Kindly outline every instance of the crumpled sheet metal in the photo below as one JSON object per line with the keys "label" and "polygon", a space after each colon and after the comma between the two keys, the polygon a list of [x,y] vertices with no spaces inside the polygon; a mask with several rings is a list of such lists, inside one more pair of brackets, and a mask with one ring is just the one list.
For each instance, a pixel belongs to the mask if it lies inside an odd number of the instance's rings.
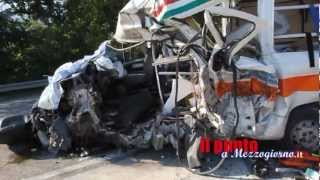
{"label": "crumpled sheet metal", "polygon": [[[239,123],[236,132],[236,136],[264,139],[273,139],[279,137],[279,133],[274,132],[277,128],[271,127],[275,124],[283,124],[284,117],[277,113],[281,109],[280,106],[276,106],[278,103],[278,98],[277,94],[279,90],[278,83],[278,78],[274,67],[263,62],[263,61],[247,57],[241,57],[236,61],[237,73],[237,105],[239,108]],[[228,70],[223,69],[220,71],[211,73],[208,68],[196,54],[196,52],[191,52],[194,58],[196,63],[200,69],[199,86],[201,90],[200,95],[199,111],[208,117],[213,117],[212,124],[215,128],[219,128],[222,136],[227,137],[232,136],[232,132],[235,125],[237,114],[236,116],[235,106],[232,94],[233,80],[233,73]],[[180,29],[181,33],[188,32],[186,36],[191,38],[194,32],[183,25],[182,25],[177,28]],[[177,21],[169,25],[178,25]],[[285,107],[282,111],[287,111]],[[171,91],[174,92],[175,88]]]}
{"label": "crumpled sheet metal", "polygon": [[[237,83],[237,105],[239,113],[239,123],[236,132],[236,136],[241,136],[255,138],[271,137],[275,133],[268,134],[271,126],[274,125],[274,119],[280,120],[274,112],[276,108],[278,88],[278,79],[276,75],[276,72],[273,66],[267,65],[254,59],[246,57],[241,57],[236,63],[236,66],[238,70]],[[237,115],[236,112],[232,92],[232,72],[222,71],[216,74],[218,78],[215,81],[216,93],[220,98],[220,103],[217,104],[216,108],[216,112],[221,115],[224,120],[224,129],[228,138],[231,134],[231,130],[235,124]]]}
{"label": "crumpled sheet metal", "polygon": [[131,133],[127,134],[120,133],[115,137],[115,141],[118,141],[116,145],[129,148],[135,147],[133,148],[148,148],[152,147],[156,150],[161,150],[166,145],[170,144],[172,147],[177,148],[178,144],[178,139],[181,139],[185,134],[184,126],[179,127],[179,138],[177,138],[177,134],[178,134],[175,121],[167,121],[163,119],[159,115],[155,119],[151,119],[144,123],[137,124],[133,126]]}
{"label": "crumpled sheet metal", "polygon": [[[238,95],[240,96],[261,95],[267,96],[271,100],[275,100],[276,97],[279,90],[278,83],[278,77],[276,76],[276,72],[273,66],[267,65],[262,62],[259,62],[258,60],[246,57],[241,57],[235,64],[238,70],[237,75],[237,87]],[[233,78],[233,73],[229,71],[223,69],[216,73],[214,81],[215,85],[216,94],[221,97],[227,92],[231,92],[232,88]]]}
{"label": "crumpled sheet metal", "polygon": [[[240,114],[238,126],[236,130],[236,135],[261,139],[273,136],[276,127],[272,126],[278,124],[282,126],[284,117],[277,114],[280,106],[276,99],[278,88],[278,80],[274,68],[266,64],[261,60],[244,57],[240,57],[235,64],[237,68],[237,106]],[[121,42],[131,42],[149,41],[153,37],[153,30],[158,27],[151,22],[150,18],[146,16],[142,16],[139,12],[143,11],[168,25],[172,26],[189,40],[193,39],[199,32],[190,26],[170,18],[174,17],[179,18],[184,18],[205,10],[222,15],[247,18],[253,17],[250,15],[226,8],[216,8],[215,5],[222,1],[215,1],[203,0],[199,1],[193,0],[182,0],[172,1],[172,3],[153,0],[149,1],[145,0],[132,0],[123,8],[119,14],[118,24],[115,39]],[[205,119],[205,128],[212,129],[217,129],[225,137],[231,137],[236,121],[236,116],[234,98],[232,94],[233,80],[233,75],[229,68],[216,71],[212,71],[203,55],[191,48],[188,55],[192,57],[194,63],[199,71],[197,77],[198,82],[192,82],[185,79],[179,78],[178,102],[188,96],[194,91],[198,103],[193,104],[189,112],[196,114],[195,118],[197,121]],[[125,76],[125,70],[120,62],[112,60],[108,55],[105,41],[94,54],[83,58],[74,63],[67,63],[58,68],[47,87],[41,96],[38,106],[43,109],[52,110],[57,109],[63,92],[60,82],[65,79],[79,74],[87,67],[89,62],[93,60],[99,72],[105,69],[113,69],[117,71],[119,77]],[[177,148],[178,142],[181,137],[177,137],[177,130],[174,121],[167,123],[159,122],[157,119],[148,121],[142,124],[132,123],[132,131],[124,133],[119,133],[116,128],[109,132],[106,128],[102,130],[112,134],[113,140],[118,141],[121,146],[147,148],[152,146],[157,150],[161,149],[165,144],[170,143],[173,147]],[[175,81],[173,81],[171,94],[164,106],[162,115],[171,113],[175,105],[174,98],[176,89]],[[236,50],[231,52],[231,58],[235,54],[257,34],[256,30],[249,38],[236,45]],[[191,159],[193,166],[198,166],[197,157],[191,157],[196,154],[197,148],[188,152]],[[94,113],[88,111],[92,118],[93,122],[89,122],[94,126],[100,124],[100,119],[95,117]],[[258,30],[262,27],[263,21],[257,18],[253,18],[253,22],[257,23]],[[202,40],[198,39],[192,42],[195,45],[202,46]],[[183,128],[178,126],[181,136],[186,134]],[[229,37],[230,42],[235,38],[239,38],[239,34]],[[160,8],[161,3],[167,3],[162,11]],[[184,6],[188,7],[182,11],[176,10]],[[188,128],[193,130],[195,123]],[[116,124],[124,124],[119,121],[115,121]],[[246,32],[240,29],[243,35]],[[179,46],[185,46],[181,42]],[[94,127],[99,131],[100,127]],[[83,102],[80,104],[84,105],[87,103]],[[93,110],[91,106],[87,108]]]}
{"label": "crumpled sheet metal", "polygon": [[64,91],[60,84],[60,82],[66,79],[77,75],[86,68],[89,62],[95,60],[95,65],[96,63],[98,71],[104,71],[104,69],[113,69],[117,70],[119,77],[123,77],[126,73],[126,72],[121,62],[112,62],[108,55],[106,43],[109,43],[106,41],[101,43],[98,49],[94,53],[93,55],[86,56],[82,59],[78,60],[75,62],[69,62],[62,65],[56,70],[53,76],[48,78],[49,82],[48,86],[45,89],[42,93],[38,102],[38,107],[43,109],[50,110],[54,110],[58,109],[59,103],[62,95]]}
{"label": "crumpled sheet metal", "polygon": [[[177,98],[178,102],[186,97],[191,94],[192,94],[193,90],[193,86],[191,82],[186,80],[182,78],[179,78],[178,83],[178,96]],[[171,113],[175,106],[175,96],[176,86],[176,82],[174,79],[172,82],[172,90],[169,97],[164,105],[162,113],[164,114],[168,114]]]}
{"label": "crumpled sheet metal", "polygon": [[[127,4],[119,13],[116,31],[114,37],[117,41],[131,43],[144,41],[153,39],[152,32],[145,30],[148,28],[153,29],[157,29],[158,26],[152,22],[150,18],[146,16],[138,16],[139,12],[143,12],[150,16],[154,17],[158,21],[163,21],[174,17],[175,18],[183,19],[206,9],[211,6],[214,6],[224,1],[222,0],[176,0],[172,1],[160,0],[130,0]],[[145,24],[145,26],[142,25]]]}

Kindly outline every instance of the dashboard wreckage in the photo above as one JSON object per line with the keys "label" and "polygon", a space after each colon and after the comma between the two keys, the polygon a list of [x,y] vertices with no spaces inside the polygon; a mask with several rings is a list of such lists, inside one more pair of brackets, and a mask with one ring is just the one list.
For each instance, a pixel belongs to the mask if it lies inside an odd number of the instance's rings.
{"label": "dashboard wreckage", "polygon": [[[35,136],[45,148],[54,153],[68,152],[75,147],[84,147],[96,144],[113,144],[118,147],[133,148],[153,148],[158,150],[170,143],[177,151],[180,158],[186,160],[189,168],[198,168],[201,175],[213,172],[225,159],[220,159],[216,166],[208,171],[203,168],[207,160],[199,154],[200,138],[204,136],[214,139],[250,138],[261,140],[279,140],[285,138],[290,147],[317,151],[319,146],[319,125],[318,120],[319,84],[318,51],[312,50],[301,52],[275,52],[273,45],[273,28],[274,14],[272,10],[274,6],[274,0],[258,0],[258,16],[253,15],[233,8],[223,0],[131,0],[119,13],[118,22],[114,40],[103,42],[93,54],[77,61],[64,64],[57,69],[26,120]],[[138,49],[144,54],[142,59],[128,59],[124,52]],[[119,44],[134,44],[125,48],[115,48],[115,41]],[[235,21],[237,26],[231,26]]]}

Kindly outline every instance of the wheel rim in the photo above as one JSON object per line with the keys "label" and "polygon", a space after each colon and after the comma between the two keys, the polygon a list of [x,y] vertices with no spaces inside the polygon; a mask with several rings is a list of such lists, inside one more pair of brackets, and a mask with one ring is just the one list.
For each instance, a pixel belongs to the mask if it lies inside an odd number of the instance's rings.
{"label": "wheel rim", "polygon": [[294,125],[290,132],[290,140],[293,145],[298,148],[302,148],[306,150],[317,151],[319,147],[319,123],[318,125],[315,121],[309,120],[304,120]]}

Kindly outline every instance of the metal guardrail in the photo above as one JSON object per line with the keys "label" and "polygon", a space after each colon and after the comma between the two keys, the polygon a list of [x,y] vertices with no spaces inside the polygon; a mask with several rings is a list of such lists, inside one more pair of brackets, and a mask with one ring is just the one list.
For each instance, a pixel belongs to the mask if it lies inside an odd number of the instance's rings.
{"label": "metal guardrail", "polygon": [[29,81],[28,81],[16,83],[13,83],[0,85],[0,93],[13,91],[20,90],[30,89],[43,87],[47,85],[48,84],[48,80],[46,79],[41,80]]}

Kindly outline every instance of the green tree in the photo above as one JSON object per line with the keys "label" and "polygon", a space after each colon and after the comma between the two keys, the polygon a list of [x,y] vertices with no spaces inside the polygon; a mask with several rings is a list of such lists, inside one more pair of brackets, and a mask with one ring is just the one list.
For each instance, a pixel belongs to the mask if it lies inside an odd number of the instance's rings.
{"label": "green tree", "polygon": [[3,0],[6,4],[10,5],[10,8],[0,13],[0,83],[4,83],[36,79],[41,79],[43,75],[47,74],[51,75],[58,66],[65,62],[77,60],[87,54],[91,54],[102,41],[111,38],[111,34],[115,30],[118,12],[127,2],[127,0],[70,0],[66,1],[50,0],[31,0],[27,1],[17,0]]}

